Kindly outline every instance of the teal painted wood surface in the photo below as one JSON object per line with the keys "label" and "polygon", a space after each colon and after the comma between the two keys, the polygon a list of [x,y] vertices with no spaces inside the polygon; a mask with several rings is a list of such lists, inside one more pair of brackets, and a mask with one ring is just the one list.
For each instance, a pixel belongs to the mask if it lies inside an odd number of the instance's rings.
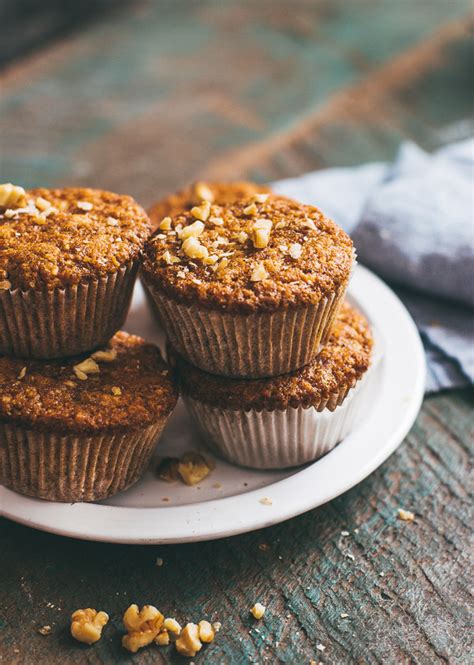
{"label": "teal painted wood surface", "polygon": [[[0,180],[30,185],[80,183],[129,192],[146,204],[195,177],[252,177],[263,181],[293,175],[320,167],[390,158],[401,140],[409,138],[429,148],[472,133],[472,19],[470,3],[463,0],[338,0],[287,2],[139,2],[11,66],[1,75]],[[213,543],[164,547],[131,547],[77,542],[32,531],[6,521],[0,522],[0,663],[185,663],[169,649],[150,648],[132,658],[120,648],[121,615],[128,603],[153,603],[181,620],[205,616],[224,623],[217,640],[193,660],[201,664],[286,663],[468,663],[473,652],[468,629],[472,604],[468,592],[471,509],[469,478],[473,423],[471,398],[465,391],[427,398],[416,424],[398,451],[372,476],[345,495],[310,513],[270,529]],[[113,618],[100,643],[90,649],[74,643],[68,633],[68,614],[82,605],[106,609]],[[256,625],[247,612],[257,598],[269,607],[264,621]],[[398,506],[415,511],[415,524],[396,520]],[[36,632],[45,623],[54,628],[47,638]]]}

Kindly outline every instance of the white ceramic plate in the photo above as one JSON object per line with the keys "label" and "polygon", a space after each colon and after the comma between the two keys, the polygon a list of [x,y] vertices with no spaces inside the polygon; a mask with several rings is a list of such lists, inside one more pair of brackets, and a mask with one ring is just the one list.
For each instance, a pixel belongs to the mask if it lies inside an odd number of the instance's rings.
{"label": "white ceramic plate", "polygon": [[[0,487],[0,504],[3,516],[32,527],[67,536],[91,540],[139,544],[188,542],[220,538],[268,526],[286,520],[331,500],[357,484],[383,463],[402,441],[416,418],[423,396],[425,376],[424,353],[415,325],[401,302],[387,286],[367,269],[357,266],[349,290],[350,299],[363,311],[377,331],[377,337],[383,348],[382,360],[369,376],[373,398],[371,411],[365,414],[356,430],[322,459],[303,468],[276,472],[254,471],[233,466],[217,458],[215,471],[197,487],[188,487],[178,483],[170,485],[156,478],[151,470],[130,489],[106,501],[95,504],[60,504],[25,497]],[[173,415],[158,445],[159,455],[172,455],[201,447],[194,428],[181,403]],[[148,311],[141,286],[137,286],[126,329],[160,343],[160,335]],[[271,505],[261,504],[261,498],[271,499]]]}

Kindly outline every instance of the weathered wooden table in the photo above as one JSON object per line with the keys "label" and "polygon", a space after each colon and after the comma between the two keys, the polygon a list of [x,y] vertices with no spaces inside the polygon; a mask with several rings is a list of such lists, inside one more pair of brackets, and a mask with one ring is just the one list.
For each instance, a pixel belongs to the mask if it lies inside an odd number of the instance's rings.
{"label": "weathered wooden table", "polygon": [[[391,158],[401,139],[410,138],[429,148],[469,134],[471,49],[469,0],[329,0],[318,2],[137,2],[87,25],[86,29],[10,65],[2,74],[1,180],[27,185],[80,183],[131,193],[145,204],[195,177],[275,179],[320,167]],[[217,542],[167,547],[118,546],[75,541],[33,531],[4,520],[0,525],[0,663],[47,664],[133,662],[120,645],[121,615],[128,603],[153,603],[181,619],[208,616],[224,624],[218,639],[195,659],[198,663],[308,663],[312,660],[328,663],[467,663],[474,658],[469,639],[469,515],[468,470],[472,413],[467,390],[426,398],[417,422],[401,447],[377,472],[347,494],[310,513],[270,529]],[[113,622],[95,648],[81,647],[68,636],[68,617],[75,608],[91,606],[108,610]],[[132,658],[137,663],[182,662],[170,649],[149,648]],[[268,606],[264,621],[257,625],[247,611],[257,597]],[[397,521],[395,512],[400,505],[417,513],[415,523]],[[348,530],[354,561],[342,555],[341,530]],[[37,632],[46,623],[53,627],[49,637]]]}

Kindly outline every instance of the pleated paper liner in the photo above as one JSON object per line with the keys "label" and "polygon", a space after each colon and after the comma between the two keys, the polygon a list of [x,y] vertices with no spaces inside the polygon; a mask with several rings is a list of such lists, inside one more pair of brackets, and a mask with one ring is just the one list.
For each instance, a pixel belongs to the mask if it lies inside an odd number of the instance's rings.
{"label": "pleated paper liner", "polygon": [[212,374],[238,378],[257,378],[275,376],[293,371],[312,361],[328,338],[331,327],[346,289],[346,283],[330,297],[324,298],[316,305],[303,306],[276,311],[271,313],[263,312],[252,314],[223,313],[193,305],[180,304],[147,282],[148,288],[153,297],[171,344],[182,356],[197,367]]}
{"label": "pleated paper liner", "polygon": [[47,359],[66,357],[90,351],[107,342],[117,330],[121,328],[127,316],[138,267],[138,262],[132,262],[113,273],[96,280],[90,280],[61,289],[45,290],[0,290],[0,354],[26,358]]}
{"label": "pleated paper liner", "polygon": [[150,426],[129,432],[94,434],[62,434],[51,432],[41,432],[10,424],[0,424],[0,483],[21,494],[52,501],[67,502],[88,502],[104,499],[126,489],[138,480],[147,468],[155,447],[156,441],[166,422],[165,418]]}
{"label": "pleated paper liner", "polygon": [[366,396],[367,377],[365,376],[353,387],[345,387],[317,405],[307,408],[300,407],[269,411],[223,409],[206,404],[186,395],[184,400],[197,425],[204,442],[215,452],[231,462],[242,466],[260,469],[273,469],[288,468],[314,461],[330,451],[346,436],[353,430],[359,418],[368,407]]}

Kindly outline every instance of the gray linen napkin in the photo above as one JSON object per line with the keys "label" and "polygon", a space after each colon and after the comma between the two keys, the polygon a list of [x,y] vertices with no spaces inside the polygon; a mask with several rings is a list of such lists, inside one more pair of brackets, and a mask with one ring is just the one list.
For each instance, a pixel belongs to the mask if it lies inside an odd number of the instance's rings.
{"label": "gray linen napkin", "polygon": [[403,143],[393,164],[379,162],[351,168],[328,169],[273,183],[275,191],[319,207],[352,235],[360,261],[375,271],[393,286],[411,313],[420,331],[426,350],[428,371],[427,393],[474,383],[474,141],[470,140],[445,147],[430,155],[411,143]]}

